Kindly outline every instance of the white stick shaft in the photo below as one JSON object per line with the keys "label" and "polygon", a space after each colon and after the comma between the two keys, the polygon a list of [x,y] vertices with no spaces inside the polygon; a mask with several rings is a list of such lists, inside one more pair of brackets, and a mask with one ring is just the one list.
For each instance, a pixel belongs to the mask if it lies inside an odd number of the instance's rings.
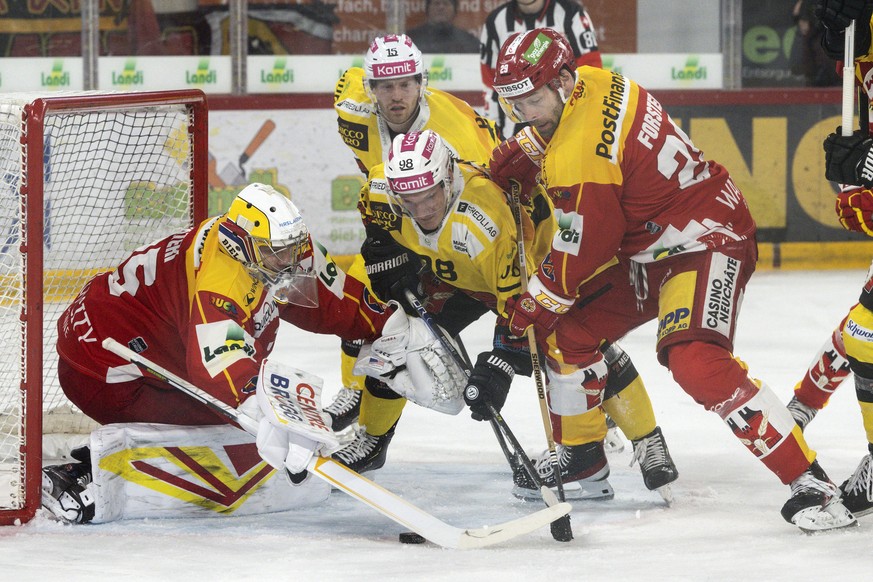
{"label": "white stick shaft", "polygon": [[843,64],[842,91],[842,117],[841,130],[842,136],[852,136],[854,127],[854,106],[855,84],[854,49],[855,28],[856,24],[854,19],[845,31],[844,57]]}
{"label": "white stick shaft", "polygon": [[[307,467],[308,471],[401,525],[444,547],[460,549],[480,548],[496,544],[533,531],[550,523],[570,512],[572,508],[568,503],[560,503],[517,519],[476,529],[461,529],[448,524],[332,459],[314,456]],[[246,415],[229,406],[203,390],[126,347],[112,338],[105,338],[102,343],[103,348],[134,364],[209,407],[219,414],[236,422],[249,434],[256,435],[258,423]]]}

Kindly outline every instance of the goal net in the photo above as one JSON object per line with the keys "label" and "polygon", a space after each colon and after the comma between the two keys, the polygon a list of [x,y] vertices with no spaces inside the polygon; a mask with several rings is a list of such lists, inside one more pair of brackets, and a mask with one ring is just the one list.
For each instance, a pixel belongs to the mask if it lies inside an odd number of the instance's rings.
{"label": "goal net", "polygon": [[67,401],[57,383],[56,326],[59,316],[93,275],[113,268],[137,247],[196,224],[206,216],[207,109],[204,94],[196,90],[138,93],[0,94],[0,343],[0,525],[30,520],[39,506],[43,437],[47,433],[88,433],[95,425]]}

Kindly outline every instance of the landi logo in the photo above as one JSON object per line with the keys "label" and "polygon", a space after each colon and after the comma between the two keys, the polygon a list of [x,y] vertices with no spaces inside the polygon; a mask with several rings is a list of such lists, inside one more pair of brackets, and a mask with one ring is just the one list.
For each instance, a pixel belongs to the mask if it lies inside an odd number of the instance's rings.
{"label": "landi logo", "polygon": [[617,74],[622,74],[622,70],[621,66],[617,66],[615,62],[615,58],[610,55],[604,55],[602,59],[602,68],[613,72]]}
{"label": "landi logo", "polygon": [[186,76],[185,80],[188,85],[194,85],[215,84],[217,81],[217,74],[215,70],[209,68],[209,59],[202,59],[198,62],[197,69],[195,72],[186,71]]}
{"label": "landi logo", "polygon": [[144,75],[142,71],[136,69],[136,59],[129,59],[125,61],[123,70],[119,73],[113,71],[111,81],[113,86],[127,86],[142,85],[144,82]]}
{"label": "landi logo", "polygon": [[428,79],[431,81],[448,81],[452,80],[452,71],[451,67],[445,67],[445,59],[442,57],[437,57],[432,61],[431,66],[428,70]]}
{"label": "landi logo", "polygon": [[41,85],[44,87],[61,87],[70,86],[70,76],[69,72],[63,70],[63,60],[57,60],[53,62],[51,72],[47,74],[45,73],[41,73]]}
{"label": "landi logo", "polygon": [[707,71],[705,66],[699,66],[699,57],[693,55],[688,57],[683,68],[678,69],[675,67],[671,67],[671,78],[675,80],[685,80],[690,81],[699,80],[703,80],[707,78]]}
{"label": "landi logo", "polygon": [[287,58],[277,58],[271,70],[262,69],[260,77],[261,82],[267,84],[292,84],[294,81],[294,74],[293,69],[287,69]]}

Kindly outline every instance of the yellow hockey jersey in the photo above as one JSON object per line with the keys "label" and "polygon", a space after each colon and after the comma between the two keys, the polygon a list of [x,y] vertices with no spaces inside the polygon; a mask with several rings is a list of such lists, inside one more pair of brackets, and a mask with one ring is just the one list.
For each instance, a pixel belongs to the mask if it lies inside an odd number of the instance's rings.
{"label": "yellow hockey jersey", "polygon": [[[364,71],[357,66],[347,70],[336,84],[334,96],[334,106],[338,116],[338,130],[343,141],[353,152],[363,173],[367,174],[376,165],[384,162],[390,147],[391,141],[396,134],[390,130],[382,117],[376,114],[376,108],[366,93],[364,86]],[[409,131],[420,131],[430,129],[438,133],[449,145],[456,157],[463,160],[486,164],[499,141],[493,122],[478,115],[466,102],[438,89],[428,88],[418,114]]]}
{"label": "yellow hockey jersey", "polygon": [[[360,208],[364,222],[372,221],[391,234],[398,243],[427,260],[432,272],[443,281],[476,297],[503,315],[506,299],[520,293],[516,223],[503,191],[475,166],[460,162],[461,180],[460,189],[439,229],[431,233],[424,233],[410,217],[402,214],[397,206],[390,203],[383,163],[372,169],[369,182],[361,191]],[[540,190],[527,212],[522,212],[527,262],[534,265],[547,254],[557,227],[552,206],[544,192]]]}

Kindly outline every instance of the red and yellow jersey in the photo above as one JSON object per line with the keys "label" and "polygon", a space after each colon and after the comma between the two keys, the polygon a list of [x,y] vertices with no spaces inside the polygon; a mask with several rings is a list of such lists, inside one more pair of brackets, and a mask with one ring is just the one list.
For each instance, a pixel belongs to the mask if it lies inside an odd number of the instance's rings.
{"label": "red and yellow jersey", "polygon": [[[374,167],[370,174],[369,184],[361,190],[361,202],[359,206],[365,222],[372,221],[391,234],[398,243],[427,260],[433,273],[443,281],[474,296],[502,314],[507,298],[520,293],[516,223],[502,190],[474,166],[461,163],[459,167],[461,179],[460,193],[453,202],[439,229],[431,233],[424,233],[410,217],[399,212],[399,208],[389,202],[383,164]],[[542,191],[534,200],[531,211],[523,214],[527,261],[544,256],[550,246],[556,225],[552,215],[552,206]]]}
{"label": "red and yellow jersey", "polygon": [[705,158],[652,95],[632,81],[616,73],[589,66],[577,69],[577,84],[563,111],[558,127],[547,146],[543,162],[543,179],[555,208],[561,231],[539,271],[544,284],[563,296],[574,297],[578,285],[615,256],[646,264],[679,254],[716,248],[730,241],[754,238],[756,228],[746,201],[724,167]]}
{"label": "red and yellow jersey", "polygon": [[318,279],[319,308],[308,308],[274,302],[272,291],[251,276],[245,267],[218,248],[217,217],[205,221],[196,229],[178,233],[137,249],[113,271],[94,276],[58,321],[58,354],[74,368],[109,384],[134,380],[142,375],[137,368],[102,348],[103,338],[111,337],[198,386],[228,404],[235,406],[253,392],[261,360],[272,350],[281,318],[308,331],[338,335],[345,339],[376,339],[387,316],[382,306],[355,278],[345,276],[319,244],[313,243],[312,264]]}
{"label": "red and yellow jersey", "polygon": [[[478,115],[466,102],[438,89],[428,88],[418,114],[409,131],[420,131],[430,129],[438,133],[449,145],[456,157],[463,160],[486,164],[490,158],[491,152],[499,143],[497,133],[492,122]],[[353,152],[363,173],[367,174],[376,165],[384,162],[394,136],[381,116],[377,115],[375,107],[364,89],[363,69],[354,67],[347,70],[336,84],[334,96],[334,106],[338,116],[338,130],[343,141]]]}

